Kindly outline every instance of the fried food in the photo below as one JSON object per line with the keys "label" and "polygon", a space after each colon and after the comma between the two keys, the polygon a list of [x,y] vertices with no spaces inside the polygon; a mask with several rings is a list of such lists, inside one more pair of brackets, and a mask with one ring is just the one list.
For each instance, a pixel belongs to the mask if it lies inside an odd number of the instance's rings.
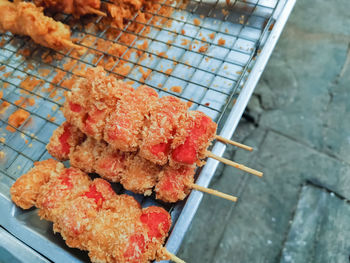
{"label": "fried food", "polygon": [[71,14],[75,17],[79,18],[81,16],[88,14],[94,14],[96,10],[100,9],[101,4],[100,0],[67,0],[63,1],[51,0],[34,0],[35,5],[38,6],[42,7],[49,10],[49,11],[56,12],[62,12],[67,14]]}
{"label": "fried food", "polygon": [[85,79],[81,79],[75,83],[72,91],[67,94],[63,112],[68,122],[77,127],[86,134],[98,140],[105,140],[113,149],[128,152],[140,151],[140,156],[156,164],[163,165],[169,162],[171,166],[192,165],[192,164],[203,165],[202,161],[206,156],[206,150],[215,136],[217,126],[208,116],[198,111],[188,111],[187,105],[179,99],[170,96],[159,98],[154,90],[144,85],[135,90],[129,85],[117,80],[111,76],[107,76],[102,67],[88,69]]}
{"label": "fried food", "polygon": [[186,118],[182,119],[182,123],[179,125],[180,129],[177,129],[174,138],[172,145],[172,151],[170,161],[170,163],[181,164],[191,164],[195,163],[200,166],[203,163],[200,161],[206,157],[206,150],[211,143],[211,139],[215,136],[216,130],[216,124],[207,116],[203,113],[199,111],[189,111]]}
{"label": "fried food", "polygon": [[132,19],[135,14],[141,9],[144,4],[147,4],[147,2],[153,2],[155,1],[143,0],[111,0],[107,5],[107,10],[109,14],[113,20],[113,25],[119,28],[124,28],[124,26],[125,20],[129,20]]}
{"label": "fried food", "polygon": [[187,105],[183,103],[177,98],[169,96],[161,97],[156,103],[153,103],[149,109],[149,118],[147,119],[142,132],[142,140],[140,144],[140,155],[146,159],[160,165],[164,165],[168,162],[171,149],[171,145],[176,131],[180,125],[180,120],[185,117],[187,110]]}
{"label": "fried food", "polygon": [[194,183],[195,166],[181,166],[178,168],[174,168],[167,165],[161,172],[158,177],[158,181],[155,188],[156,198],[164,201],[172,203],[177,201],[182,200],[190,193],[191,188],[190,186]]}
{"label": "fried food", "polygon": [[26,2],[19,2],[13,3],[6,0],[0,0],[0,32],[4,32],[9,31],[14,34],[24,35],[31,37],[33,41],[43,46],[57,50],[66,50],[76,46],[70,39],[71,35],[69,27],[44,15],[43,8],[37,7],[34,4]]}
{"label": "fried food", "polygon": [[69,247],[88,251],[91,262],[121,263],[132,262],[147,262],[168,259],[164,252],[163,245],[171,225],[170,215],[162,208],[154,206],[142,209],[140,205],[133,197],[126,195],[117,195],[112,189],[110,184],[102,179],[91,180],[88,175],[75,168],[64,168],[63,164],[52,159],[35,163],[35,167],[18,179],[10,189],[12,200],[23,209],[28,209],[34,206],[38,208],[39,217],[53,222],[53,230],[60,233]]}
{"label": "fried food", "polygon": [[67,160],[69,157],[70,152],[75,146],[80,144],[83,140],[85,136],[80,130],[73,126],[68,124],[69,123],[64,123],[64,124],[58,127],[55,131],[56,136],[52,136],[48,145],[47,146],[49,152],[52,153],[53,157],[54,157],[59,160]]}
{"label": "fried food", "polygon": [[[50,154],[61,161],[70,160],[70,164],[74,167],[78,168],[87,173],[97,173],[103,178],[113,182],[119,182],[123,185],[125,189],[144,195],[150,195],[155,187],[156,198],[168,202],[176,202],[185,198],[189,192],[194,180],[195,166],[190,166],[170,167],[169,165],[159,166],[143,158],[137,152],[129,153],[115,150],[104,141],[97,141],[91,137],[87,137],[84,142],[74,139],[83,136],[82,132],[77,130],[66,122],[61,125],[53,134],[47,148]],[[67,134],[62,133],[63,128],[71,131],[75,130],[77,134],[70,133],[71,138],[67,138]],[[60,146],[55,143],[63,143],[64,146]],[[77,143],[66,144],[66,141]],[[68,145],[70,150],[65,150]],[[64,153],[69,152],[68,156]]]}
{"label": "fried food", "polygon": [[156,91],[146,86],[140,86],[136,91],[125,94],[118,102],[115,108],[107,118],[106,121],[106,125],[104,131],[104,139],[114,148],[123,151],[136,151],[142,140],[142,128],[145,122],[149,107],[158,99],[158,95]]}
{"label": "fried food", "polygon": [[134,154],[126,153],[114,150],[104,143],[95,140],[89,136],[86,141],[71,150],[69,157],[71,165],[80,169],[86,172],[97,173],[102,177],[113,182],[121,182],[126,189],[140,194],[149,195],[152,193],[152,189],[156,183],[160,168],[156,165]]}
{"label": "fried food", "polygon": [[101,66],[94,69],[88,69],[86,73],[86,78],[79,78],[73,85],[71,91],[66,94],[66,101],[63,108],[63,113],[68,122],[77,127],[86,134],[98,140],[104,139],[103,132],[107,118],[115,108],[115,107],[120,99],[135,91],[132,87],[116,79],[112,76],[108,76]]}

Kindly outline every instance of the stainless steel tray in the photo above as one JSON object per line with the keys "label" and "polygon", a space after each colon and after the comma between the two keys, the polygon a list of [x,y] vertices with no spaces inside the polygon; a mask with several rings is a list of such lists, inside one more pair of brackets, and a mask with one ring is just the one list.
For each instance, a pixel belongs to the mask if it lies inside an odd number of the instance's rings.
{"label": "stainless steel tray", "polygon": [[[152,29],[146,36],[128,31],[127,27],[123,29],[124,34],[134,34],[136,40],[126,48],[133,48],[154,58],[142,60],[134,56],[119,59],[130,64],[130,72],[125,79],[135,81],[135,86],[139,85],[142,74],[138,67],[153,71],[144,81],[148,85],[158,90],[161,96],[171,94],[192,102],[192,109],[198,109],[206,113],[219,123],[218,133],[227,138],[231,137],[237,125],[295,4],[295,0],[261,0],[231,1],[229,9],[222,1],[201,1],[189,1],[186,9],[175,4],[172,16],[166,19],[172,22],[170,28],[148,22],[144,24]],[[10,103],[8,110],[0,114],[0,136],[1,140],[0,149],[4,154],[0,161],[0,225],[7,230],[0,231],[0,241],[3,232],[5,236],[12,235],[13,240],[19,241],[18,249],[25,246],[28,253],[32,247],[32,255],[25,258],[24,262],[39,262],[38,253],[42,255],[42,259],[57,262],[88,262],[87,253],[67,247],[60,236],[52,233],[51,223],[40,221],[35,210],[23,211],[12,204],[9,194],[9,188],[16,179],[31,168],[34,161],[46,159],[50,157],[44,148],[53,131],[64,119],[59,109],[63,102],[64,89],[61,82],[53,83],[53,70],[60,69],[69,76],[73,72],[64,68],[63,63],[72,60],[90,66],[95,66],[89,55],[76,59],[70,53],[62,54],[63,61],[43,62],[41,56],[48,50],[34,44],[26,38],[5,33],[0,36],[0,66],[4,66],[0,83],[4,97],[0,100]],[[166,244],[167,248],[170,252],[176,253],[201,201],[202,193],[193,191],[185,201],[172,205],[157,202],[150,198],[134,195],[143,205],[156,204],[165,207],[171,214],[173,221],[173,228]],[[31,113],[30,118],[13,133],[6,130],[9,115],[20,107]],[[217,161],[209,159],[206,164],[198,173],[197,183],[203,186],[208,186],[218,165]],[[45,92],[38,85],[29,90],[20,84],[23,78],[32,77],[43,81],[45,88],[52,84],[54,89]],[[14,103],[21,97],[35,96],[36,105],[23,108],[24,104]],[[73,35],[80,40],[93,33],[84,30],[84,27],[73,27]],[[216,142],[212,149],[212,153],[222,156],[225,150],[225,144]],[[38,72],[43,69],[48,69],[52,72],[46,77],[41,77]],[[145,38],[150,42],[146,50],[139,49]],[[181,86],[183,90],[179,93],[171,91],[172,86]],[[208,48],[206,52],[199,52],[197,48],[205,44]],[[9,253],[16,253],[16,245],[8,249]],[[126,192],[117,184],[116,188],[120,194]],[[151,14],[153,18],[163,16],[156,12]],[[220,38],[225,39],[224,45],[217,44]],[[69,23],[71,17],[63,16],[64,21]],[[103,32],[99,32],[95,37],[104,38]],[[29,50],[29,54],[25,57],[20,53]],[[183,45],[183,39],[188,39],[188,45]],[[167,58],[160,54],[163,50],[167,53]],[[163,71],[172,67],[171,74]],[[200,20],[200,25],[194,22],[195,17]],[[207,37],[214,32],[214,38]],[[0,246],[7,246],[1,241]],[[98,17],[95,23],[100,23]]]}

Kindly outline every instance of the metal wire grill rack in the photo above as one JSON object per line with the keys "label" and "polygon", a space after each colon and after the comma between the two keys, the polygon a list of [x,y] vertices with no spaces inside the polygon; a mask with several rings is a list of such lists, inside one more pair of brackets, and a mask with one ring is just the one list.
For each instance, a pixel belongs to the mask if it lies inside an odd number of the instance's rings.
{"label": "metal wire grill rack", "polygon": [[[91,17],[82,22],[75,21],[72,16],[59,14],[55,18],[71,26],[72,36],[76,43],[86,48],[86,52],[78,55],[72,50],[65,53],[53,51],[36,45],[26,37],[15,36],[10,33],[0,34],[0,82],[2,94],[0,109],[0,187],[0,193],[7,198],[7,206],[10,207],[8,189],[17,178],[30,169],[35,161],[46,159],[50,157],[45,148],[53,131],[64,121],[60,108],[64,101],[64,94],[67,90],[67,79],[73,76],[80,76],[80,70],[102,64],[109,73],[130,82],[134,86],[145,84],[157,90],[161,96],[171,94],[191,103],[191,109],[201,110],[218,122],[220,128],[229,126],[227,116],[246,81],[254,64],[287,0],[233,0],[228,4],[218,0],[191,0],[186,5],[163,0],[155,11],[142,10],[148,19],[142,20],[138,19],[139,13],[125,23],[125,28],[116,30],[111,24],[102,25],[102,17]],[[8,225],[23,224],[25,218],[34,218],[31,224],[27,223],[28,231],[39,240],[50,240],[50,244],[61,246],[57,238],[53,238],[47,225],[38,230],[35,215],[16,210],[6,221]],[[86,259],[87,255],[67,250],[53,255],[39,246],[34,248],[52,260],[67,259],[77,261]],[[31,115],[18,127],[11,122],[10,116],[19,109],[26,111]],[[175,224],[186,203],[182,202],[174,206],[163,204],[171,213]],[[144,205],[155,203],[153,199],[134,195]],[[19,232],[24,229],[12,234],[25,241],[29,239]],[[120,53],[109,52],[117,44]],[[182,238],[175,247],[172,243],[172,250],[176,251]],[[101,49],[100,40],[104,42],[105,49]],[[167,14],[160,11],[165,9],[170,10]],[[127,42],[122,39],[127,37],[132,40]],[[119,193],[124,191],[117,186]],[[172,232],[170,239],[177,234]],[[140,30],[134,31],[136,25]],[[111,31],[115,32],[111,38]],[[208,178],[213,176],[213,171]]]}
{"label": "metal wire grill rack", "polygon": [[[6,66],[3,82],[8,84],[10,88],[3,89],[5,93],[2,100],[10,104],[9,109],[1,115],[4,145],[32,162],[42,158],[45,154],[44,147],[48,138],[38,132],[43,131],[48,135],[63,120],[59,110],[63,102],[65,87],[61,85],[63,78],[57,83],[53,82],[55,71],[65,73],[67,78],[78,73],[73,73],[74,68],[68,69],[64,66],[70,61],[85,64],[89,66],[97,66],[104,56],[111,56],[117,59],[114,65],[107,71],[120,77],[125,77],[117,72],[113,71],[121,62],[128,63],[130,70],[125,80],[135,81],[136,85],[145,83],[163,94],[169,94],[180,97],[193,103],[192,107],[205,111],[216,120],[221,119],[230,99],[238,88],[241,80],[247,71],[249,63],[257,53],[259,42],[265,30],[270,26],[272,14],[277,4],[277,0],[272,1],[235,1],[230,7],[226,16],[222,11],[224,7],[219,1],[212,3],[206,3],[202,1],[191,1],[185,9],[168,6],[174,9],[173,17],[166,17],[153,13],[151,19],[145,23],[137,22],[135,16],[112,42],[120,44],[128,48],[119,59],[107,52],[83,44],[83,39],[87,36],[91,36],[109,41],[103,36],[112,26],[108,26],[101,32],[95,34],[83,29],[79,32],[78,27],[73,27],[73,36],[78,36],[78,43],[87,48],[87,52],[80,58],[72,56],[71,51],[67,53],[59,53],[64,57],[61,61],[49,63],[43,61],[49,54],[45,48],[34,45],[25,38],[16,36],[6,33],[1,36],[6,42],[2,45],[1,64]],[[20,108],[30,112],[31,116],[20,128],[13,127],[7,120],[11,113]],[[6,165],[1,167],[12,176],[25,172],[16,165],[16,158],[6,161]],[[151,34],[144,36],[142,32],[137,33],[127,30],[130,23],[136,23],[151,27]],[[22,149],[24,143],[17,144],[18,137],[23,140],[30,140],[29,146],[35,142],[35,148],[31,151],[39,151],[34,157],[29,157],[31,150]],[[35,106],[24,108],[25,100],[18,102],[21,92],[24,97],[36,96],[37,101]],[[171,27],[165,28],[156,24],[152,26],[151,21],[155,16],[172,22]],[[123,58],[129,49],[154,57],[141,61],[142,55],[137,57]],[[38,81],[37,85],[30,90],[22,85],[21,79],[33,78]],[[135,40],[128,44],[117,42],[122,34],[130,34],[135,36]],[[97,52],[99,56],[95,63],[87,58],[91,51]],[[39,73],[43,68],[52,70],[47,77],[42,77]],[[144,50],[139,47],[139,42],[150,41],[148,49]],[[152,71],[141,83],[142,71]],[[182,92],[171,92],[173,86],[182,86]],[[5,126],[10,126],[18,132],[12,133],[7,131]],[[46,93],[40,86],[53,85],[53,89],[48,88]],[[62,20],[69,24],[73,17],[67,16]],[[31,53],[25,57],[18,54],[27,50]],[[222,39],[226,42],[220,46],[217,42]],[[204,46],[207,52],[197,51]],[[97,18],[94,23],[98,24],[101,18]],[[236,13],[237,11],[245,10],[245,13]],[[202,24],[196,25],[196,18]],[[9,168],[16,166],[16,172]],[[5,157],[12,155],[5,152]],[[162,2],[161,6],[168,5]],[[165,73],[161,68],[166,68]],[[8,77],[7,72],[11,73]]]}

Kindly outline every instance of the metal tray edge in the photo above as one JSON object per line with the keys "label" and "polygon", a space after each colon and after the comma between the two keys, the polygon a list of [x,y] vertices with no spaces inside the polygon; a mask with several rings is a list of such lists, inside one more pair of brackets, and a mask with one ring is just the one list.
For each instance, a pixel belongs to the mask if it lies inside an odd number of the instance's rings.
{"label": "metal tray edge", "polygon": [[[244,87],[241,91],[234,106],[231,111],[220,134],[222,137],[231,138],[237,126],[253,92],[262,74],[273,51],[297,0],[287,0],[287,2],[281,2],[284,6],[278,17],[274,26],[264,45],[262,51],[258,57]],[[203,195],[203,193],[196,191],[192,191],[189,196],[187,201],[182,211],[166,244],[167,250],[175,254],[177,253],[184,237],[201,202]],[[214,174],[219,162],[213,159],[209,159],[200,174],[196,183],[202,186],[208,186]],[[217,155],[222,156],[226,148],[225,144],[218,142],[216,142],[212,150],[213,153]]]}

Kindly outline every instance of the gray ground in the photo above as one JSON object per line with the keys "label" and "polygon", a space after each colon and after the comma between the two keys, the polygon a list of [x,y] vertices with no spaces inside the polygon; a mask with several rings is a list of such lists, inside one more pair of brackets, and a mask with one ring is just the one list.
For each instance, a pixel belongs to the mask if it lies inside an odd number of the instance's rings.
{"label": "gray ground", "polygon": [[242,173],[230,167],[221,167],[210,187],[241,197],[237,205],[206,195],[187,235],[178,256],[191,263],[204,262],[349,262],[350,248],[350,150],[350,11],[350,0],[299,0],[280,39],[246,112],[251,118],[242,120],[233,138],[242,141],[257,148],[253,154],[231,148],[226,153],[226,157],[264,171],[265,175],[262,179]]}

